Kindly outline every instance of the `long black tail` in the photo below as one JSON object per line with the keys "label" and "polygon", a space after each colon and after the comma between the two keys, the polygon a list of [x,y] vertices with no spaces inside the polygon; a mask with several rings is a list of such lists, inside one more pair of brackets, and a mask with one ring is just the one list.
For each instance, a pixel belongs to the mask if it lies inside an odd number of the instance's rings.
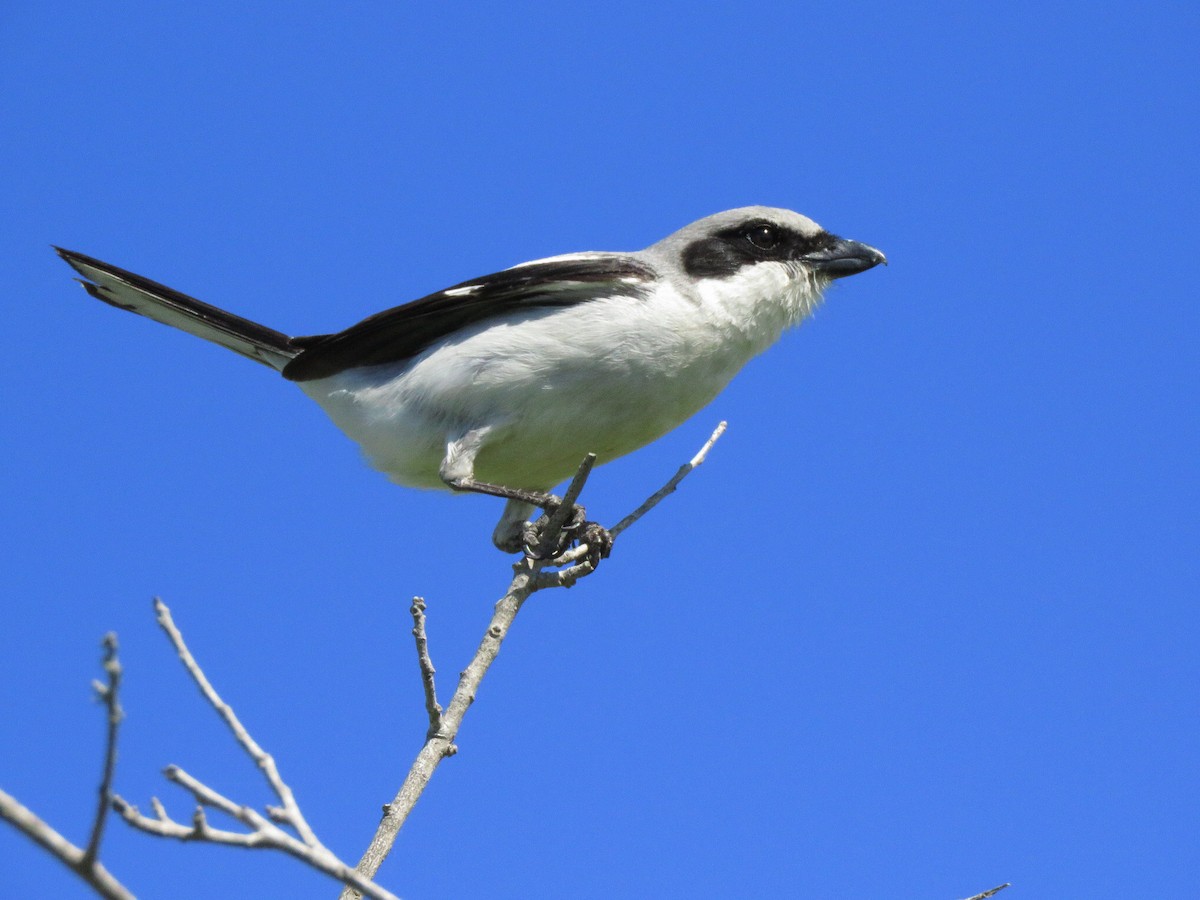
{"label": "long black tail", "polygon": [[56,252],[84,278],[79,281],[90,295],[110,305],[136,313],[221,345],[249,358],[281,371],[299,352],[288,336],[200,301],[153,281],[85,255],[55,247]]}

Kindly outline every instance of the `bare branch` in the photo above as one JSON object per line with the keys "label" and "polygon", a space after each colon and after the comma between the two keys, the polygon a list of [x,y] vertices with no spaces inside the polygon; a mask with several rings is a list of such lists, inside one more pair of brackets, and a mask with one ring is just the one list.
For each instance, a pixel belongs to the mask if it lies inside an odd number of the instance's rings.
{"label": "bare branch", "polygon": [[1010,887],[1011,883],[1005,883],[966,899],[969,900],[986,900],[986,898],[990,898],[1004,889]]}
{"label": "bare branch", "polygon": [[[361,875],[339,860],[329,850],[312,848],[251,810],[249,818],[257,817],[255,829],[247,833],[216,828],[209,824],[203,812],[203,806],[198,806],[189,825],[171,819],[157,800],[152,800],[157,817],[144,816],[137,808],[118,797],[114,799],[114,807],[124,820],[132,826],[151,835],[183,841],[196,841],[250,849],[267,849],[283,851],[345,884],[352,884],[362,895],[378,900],[399,900],[395,895]],[[215,792],[188,776],[188,788],[196,788],[198,799],[202,796],[212,800]]]}
{"label": "bare branch", "polygon": [[159,598],[155,598],[154,604],[157,620],[174,647],[181,661],[206,699],[213,707],[242,747],[254,761],[282,803],[289,823],[294,827],[305,843],[314,846],[319,843],[310,827],[304,818],[289,786],[282,780],[272,756],[264,751],[251,736],[237,717],[232,707],[219,696],[188,649],[180,632],[174,623],[169,609]]}
{"label": "bare branch", "polygon": [[[442,759],[454,753],[454,741],[466,711],[474,701],[479,684],[498,654],[500,646],[522,605],[536,590],[535,582],[542,563],[527,556],[513,566],[514,576],[505,595],[495,604],[493,616],[473,659],[461,674],[456,690],[440,719],[440,728],[427,738],[395,798],[384,807],[384,816],[369,846],[358,865],[357,871],[367,877],[373,877],[392,847],[401,827],[416,803]],[[347,889],[342,892],[342,898],[355,897],[354,891]]]}
{"label": "bare branch", "polygon": [[426,620],[425,612],[426,604],[422,597],[414,597],[410,610],[414,623],[412,633],[414,637],[425,697],[425,703],[430,725],[426,737],[431,737],[439,731],[441,725],[442,709],[437,700],[435,681],[435,669],[429,653],[425,626]]}
{"label": "bare branch", "polygon": [[[398,900],[396,896],[346,864],[322,844],[306,821],[290,788],[283,780],[272,757],[257,744],[229,704],[221,698],[189,650],[166,605],[157,597],[154,602],[157,619],[203,696],[216,711],[240,745],[253,760],[283,805],[267,807],[267,815],[233,801],[176,766],[169,766],[163,771],[166,778],[192,794],[198,804],[189,826],[172,818],[158,798],[152,798],[153,817],[146,816],[122,798],[113,796],[112,807],[132,826],[148,834],[185,841],[198,841],[239,847],[280,850],[331,876],[360,893],[375,900]],[[207,807],[220,811],[246,826],[247,832],[232,831],[211,826],[203,810]],[[278,826],[290,826],[298,837]]]}
{"label": "bare branch", "polygon": [[[384,815],[357,868],[364,876],[373,877],[393,846],[398,834],[442,759],[457,752],[454,742],[466,712],[473,702],[482,679],[497,656],[504,638],[525,601],[538,590],[554,587],[568,587],[595,570],[588,547],[582,544],[551,559],[539,560],[528,554],[513,566],[514,576],[505,594],[496,603],[491,621],[473,658],[461,675],[453,696],[439,719],[439,727],[431,731],[394,799],[384,806]],[[721,422],[700,451],[657,492],[610,531],[613,537],[629,527],[675,490],[684,477],[703,462],[712,446],[726,429],[726,422]],[[542,543],[554,545],[591,471],[596,458],[590,453],[579,468],[564,496],[564,500],[542,528]],[[349,887],[341,894],[341,900],[354,900],[356,891]],[[418,639],[418,655],[422,654],[423,627]],[[427,706],[431,679],[426,682]]]}
{"label": "bare branch", "polygon": [[99,793],[99,801],[86,848],[78,848],[34,813],[6,792],[0,789],[0,816],[65,864],[100,895],[115,900],[133,900],[134,895],[106,870],[98,858],[110,801],[117,754],[117,740],[122,714],[118,696],[122,670],[117,654],[118,646],[116,635],[109,632],[101,642],[104,649],[103,665],[108,683],[92,682],[97,695],[105,704],[107,715],[106,743]]}

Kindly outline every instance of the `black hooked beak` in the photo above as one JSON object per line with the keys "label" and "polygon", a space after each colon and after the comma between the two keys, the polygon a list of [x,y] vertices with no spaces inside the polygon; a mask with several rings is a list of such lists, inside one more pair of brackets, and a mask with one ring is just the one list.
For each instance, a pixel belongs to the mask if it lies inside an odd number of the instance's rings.
{"label": "black hooked beak", "polygon": [[824,249],[806,254],[800,258],[817,272],[831,280],[863,272],[880,264],[887,265],[887,259],[882,252],[866,244],[851,240],[835,237],[831,245]]}

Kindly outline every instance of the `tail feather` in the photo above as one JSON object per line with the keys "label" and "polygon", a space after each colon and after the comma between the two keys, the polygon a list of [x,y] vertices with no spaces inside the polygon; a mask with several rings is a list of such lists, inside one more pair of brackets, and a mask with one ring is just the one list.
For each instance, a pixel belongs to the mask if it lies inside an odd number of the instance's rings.
{"label": "tail feather", "polygon": [[83,277],[80,282],[90,295],[112,306],[131,311],[226,347],[240,354],[280,371],[300,352],[289,336],[200,301],[158,283],[85,255],[55,247],[56,253]]}

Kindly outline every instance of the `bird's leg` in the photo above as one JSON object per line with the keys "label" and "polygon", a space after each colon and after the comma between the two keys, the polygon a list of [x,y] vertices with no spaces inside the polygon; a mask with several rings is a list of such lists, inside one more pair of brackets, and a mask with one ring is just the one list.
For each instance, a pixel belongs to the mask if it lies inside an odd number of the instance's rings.
{"label": "bird's leg", "polygon": [[506,504],[502,515],[494,530],[492,538],[495,546],[505,553],[521,553],[525,545],[525,530],[528,520],[537,507],[531,504],[509,499]]}
{"label": "bird's leg", "polygon": [[439,469],[439,476],[446,485],[455,491],[479,493],[508,499],[511,504],[515,502],[543,508],[559,502],[558,498],[545,492],[504,486],[477,480],[474,476],[474,462],[491,428],[485,427],[471,430],[448,442],[443,460]]}
{"label": "bird's leg", "polygon": [[491,483],[478,481],[471,477],[444,478],[446,484],[454,491],[479,493],[497,497],[543,509],[554,507],[561,503],[561,499],[551,493],[508,487]]}
{"label": "bird's leg", "polygon": [[[585,507],[572,503],[569,510],[563,510],[563,499],[551,493],[509,487],[478,481],[472,478],[446,479],[446,483],[452,490],[483,494],[508,499],[505,512],[493,533],[493,543],[504,552],[525,552],[536,559],[547,559],[559,555],[575,541],[585,539],[581,536],[588,525],[603,530],[598,524],[587,522]],[[536,521],[526,521],[535,508],[544,512]],[[562,519],[555,527],[549,527],[556,518]],[[552,535],[557,539],[551,542],[544,540]],[[520,515],[519,523],[513,521],[514,515]],[[558,516],[561,509],[565,516]]]}
{"label": "bird's leg", "polygon": [[[472,431],[449,443],[440,471],[441,478],[452,490],[477,493],[504,498],[508,501],[504,513],[493,534],[493,543],[504,552],[524,552],[536,559],[548,559],[559,555],[575,542],[587,542],[593,564],[609,555],[613,540],[605,528],[586,519],[586,509],[575,501],[594,460],[591,456],[569,489],[566,500],[548,492],[509,487],[477,480],[474,476],[474,461],[487,430]],[[545,513],[534,522],[526,521],[536,507]]]}
{"label": "bird's leg", "polygon": [[[477,493],[507,499],[504,512],[493,533],[493,544],[505,554],[526,551],[540,543],[536,538],[531,538],[531,530],[537,527],[528,520],[536,508],[548,513],[537,520],[544,525],[548,520],[548,515],[558,510],[562,503],[561,498],[550,493],[513,488],[475,480],[471,477],[444,478],[446,485],[456,491]],[[537,558],[542,558],[536,553],[531,553]]]}

